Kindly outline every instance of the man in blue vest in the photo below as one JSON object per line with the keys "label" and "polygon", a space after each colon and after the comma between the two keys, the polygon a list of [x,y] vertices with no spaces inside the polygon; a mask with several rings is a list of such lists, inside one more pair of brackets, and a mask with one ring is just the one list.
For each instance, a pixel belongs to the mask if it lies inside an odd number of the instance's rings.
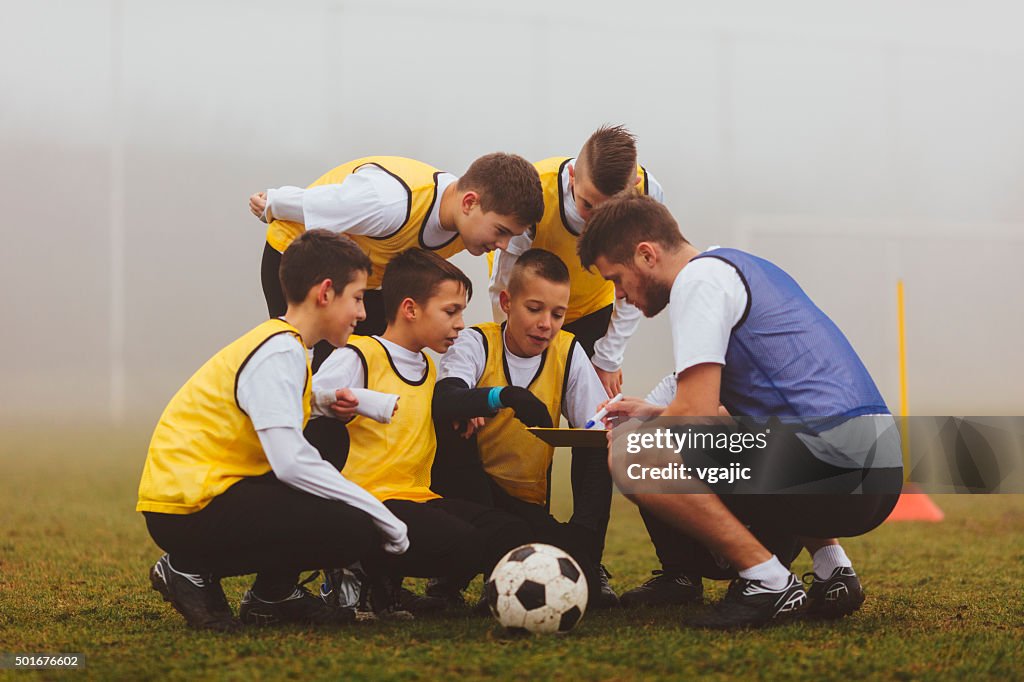
{"label": "man in blue vest", "polygon": [[[622,194],[598,207],[578,245],[581,262],[614,283],[617,297],[625,298],[651,317],[669,307],[676,386],[675,399],[663,410],[633,398],[611,406],[610,416],[704,418],[719,415],[722,408],[748,426],[752,420],[777,426],[769,444],[770,459],[754,446],[728,459],[764,461],[763,475],[776,481],[792,478],[813,482],[801,491],[826,494],[653,494],[634,490],[628,497],[701,544],[738,574],[724,598],[699,625],[724,628],[762,625],[805,610],[835,618],[855,611],[863,601],[862,588],[836,538],[865,534],[883,521],[896,502],[903,478],[899,443],[888,408],[862,362],[838,327],[815,305],[794,280],[775,264],[739,250],[718,248],[701,252],[684,239],[668,209],[650,198]],[[803,546],[814,556],[815,570],[808,595],[788,565]],[[612,470],[621,488],[622,472]]]}

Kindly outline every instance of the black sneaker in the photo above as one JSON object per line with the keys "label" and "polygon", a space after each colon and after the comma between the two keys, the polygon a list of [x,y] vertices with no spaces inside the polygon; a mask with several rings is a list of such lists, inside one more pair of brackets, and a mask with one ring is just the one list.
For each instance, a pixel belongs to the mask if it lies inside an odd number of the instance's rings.
{"label": "black sneaker", "polygon": [[470,611],[473,616],[488,616],[492,615],[491,607],[485,591],[480,597]]}
{"label": "black sneaker", "polygon": [[355,608],[355,617],[358,622],[372,622],[379,618],[399,620],[414,620],[414,615],[402,606],[400,581],[389,578],[372,577],[362,573],[361,577],[361,586],[358,603]]}
{"label": "black sneaker", "polygon": [[150,581],[153,588],[183,616],[190,627],[222,631],[233,631],[238,629],[239,623],[234,618],[219,581],[210,575],[197,576],[178,573],[171,568],[168,555],[164,554],[154,565],[149,572]]}
{"label": "black sneaker", "polygon": [[603,564],[598,567],[600,589],[596,599],[593,603],[594,608],[600,609],[613,608],[619,606],[620,602],[619,597],[610,586],[609,579],[612,577]]}
{"label": "black sneaker", "polygon": [[803,575],[803,581],[809,585],[807,615],[817,617],[832,619],[840,618],[849,615],[858,610],[865,600],[864,592],[860,582],[852,567],[836,567],[830,577],[824,580],[820,579],[812,572]]}
{"label": "black sneaker", "polygon": [[360,580],[356,573],[347,569],[323,569],[322,578],[319,588],[319,597],[331,607],[346,609],[353,609],[357,602],[360,590]]}
{"label": "black sneaker", "polygon": [[402,586],[398,591],[398,600],[402,609],[416,616],[421,615],[427,615],[439,613],[447,610],[448,604],[443,598],[429,594],[425,595],[420,595]]}
{"label": "black sneaker", "polygon": [[700,576],[691,577],[677,572],[668,572],[660,570],[652,571],[653,577],[640,586],[624,593],[620,597],[620,604],[625,607],[679,605],[694,603],[699,603],[703,597],[703,584]]}
{"label": "black sneaker", "polygon": [[295,587],[291,595],[282,600],[273,602],[265,601],[256,596],[251,589],[246,591],[242,599],[239,612],[240,620],[247,625],[265,626],[291,623],[311,625],[343,625],[355,622],[355,615],[352,609],[337,608],[329,605],[300,585]]}
{"label": "black sneaker", "polygon": [[776,590],[765,587],[761,581],[738,578],[732,581],[725,597],[714,606],[711,613],[690,621],[694,626],[716,629],[727,629],[749,627],[757,627],[780,621],[795,615],[806,605],[807,596],[798,578],[792,574],[784,587]]}
{"label": "black sneaker", "polygon": [[468,608],[465,598],[459,585],[452,578],[443,577],[430,579],[427,584],[424,592],[428,597],[440,599],[444,602],[446,610],[462,610]]}

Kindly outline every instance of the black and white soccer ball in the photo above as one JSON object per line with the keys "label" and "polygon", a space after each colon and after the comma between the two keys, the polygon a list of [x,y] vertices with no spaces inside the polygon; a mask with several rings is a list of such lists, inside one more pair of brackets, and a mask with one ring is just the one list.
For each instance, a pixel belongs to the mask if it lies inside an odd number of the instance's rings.
{"label": "black and white soccer ball", "polygon": [[501,624],[511,630],[524,630],[534,633],[564,633],[570,631],[581,619],[585,612],[588,599],[588,588],[585,576],[576,561],[563,550],[546,544],[532,543],[513,549],[501,559],[493,570],[485,588],[485,594],[492,613]]}

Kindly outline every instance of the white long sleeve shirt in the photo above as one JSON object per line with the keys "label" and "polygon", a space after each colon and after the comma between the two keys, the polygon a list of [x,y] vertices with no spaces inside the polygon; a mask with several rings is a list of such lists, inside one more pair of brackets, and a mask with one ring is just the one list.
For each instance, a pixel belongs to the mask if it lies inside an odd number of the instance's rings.
{"label": "white long sleeve shirt", "polygon": [[274,474],[282,482],[298,490],[324,498],[343,502],[370,515],[384,538],[383,548],[390,553],[403,554],[409,545],[406,525],[366,490],[348,480],[326,461],[304,437],[302,431],[302,397],[306,373],[306,351],[294,336],[282,334],[270,339],[257,350],[239,374],[237,393],[238,404],[250,417]]}
{"label": "white long sleeve shirt", "polygon": [[[564,400],[561,406],[562,414],[573,428],[582,428],[586,422],[597,410],[597,405],[607,399],[607,395],[593,367],[582,348],[578,344],[573,346]],[[456,341],[441,358],[438,376],[439,380],[451,377],[461,379],[471,388],[476,387],[486,367],[486,353],[482,336],[472,329],[463,329]],[[503,343],[503,350],[512,385],[525,388],[529,386],[540,367],[542,355],[525,358],[513,355]]]}
{"label": "white long sleeve shirt", "polygon": [[[401,182],[384,170],[374,165],[365,165],[346,177],[341,183],[323,185],[306,189],[289,185],[267,191],[267,205],[264,216],[303,224],[308,229],[327,229],[337,232],[379,237],[390,235],[400,228],[405,220],[408,207],[408,192]],[[440,246],[451,240],[452,233],[441,228],[439,213],[440,201],[435,201],[423,231],[424,242],[429,246]],[[437,191],[439,197],[457,177],[448,173],[441,173],[437,179]]]}

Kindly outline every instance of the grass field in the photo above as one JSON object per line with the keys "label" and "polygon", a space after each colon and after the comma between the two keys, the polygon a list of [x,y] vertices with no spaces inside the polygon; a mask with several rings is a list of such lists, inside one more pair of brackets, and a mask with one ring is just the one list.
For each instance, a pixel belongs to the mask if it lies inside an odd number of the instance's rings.
{"label": "grass field", "polygon": [[[236,636],[218,636],[186,630],[182,619],[149,588],[146,571],[159,554],[133,509],[148,433],[51,432],[42,427],[33,433],[4,431],[0,464],[0,653],[82,653],[88,666],[79,671],[0,671],[0,678],[173,679],[542,679],[585,680],[775,678],[814,679],[1024,678],[1024,496],[949,496],[936,499],[948,517],[940,524],[887,524],[868,536],[844,542],[866,586],[869,599],[860,613],[837,624],[802,622],[750,633],[714,633],[680,628],[680,612],[669,609],[588,613],[578,630],[567,637],[504,639],[485,618],[461,617],[323,631],[298,628],[250,630]],[[654,554],[635,508],[616,496],[606,558],[619,591],[640,583],[654,566]],[[235,606],[248,583],[234,578],[224,585]],[[709,598],[718,599],[726,585],[707,583]],[[805,554],[793,568],[799,573],[810,568]]]}

